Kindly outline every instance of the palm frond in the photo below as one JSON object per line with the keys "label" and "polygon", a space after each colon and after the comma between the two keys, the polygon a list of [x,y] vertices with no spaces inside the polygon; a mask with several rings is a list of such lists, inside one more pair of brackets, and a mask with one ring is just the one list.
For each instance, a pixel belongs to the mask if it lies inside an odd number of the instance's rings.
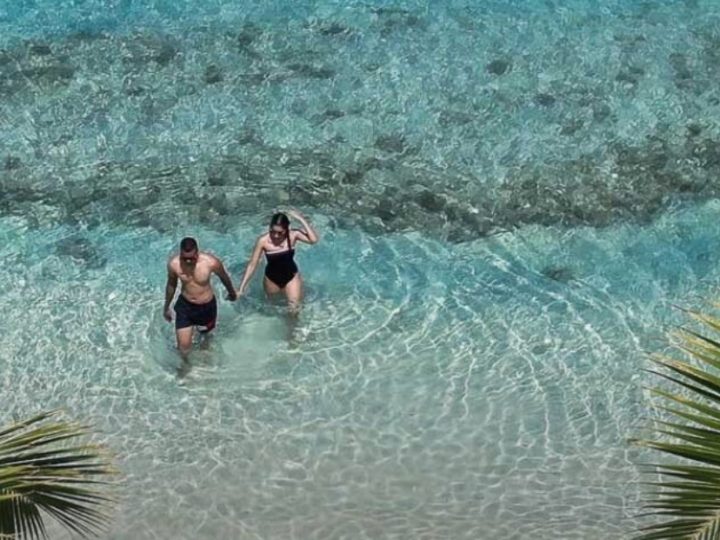
{"label": "palm frond", "polygon": [[115,501],[105,493],[109,476],[116,473],[105,449],[95,444],[78,444],[78,440],[87,436],[89,432],[86,426],[57,419],[58,411],[49,411],[0,430],[0,539],[7,538],[37,539],[47,537],[43,516],[51,516],[70,530],[83,537],[101,534],[109,520],[109,513]]}
{"label": "palm frond", "polygon": [[[631,440],[634,444],[679,457],[681,462],[662,465],[653,465],[649,474],[660,475],[661,481],[650,482],[653,490],[644,506],[646,514],[662,521],[640,529],[639,540],[687,539],[708,540],[720,537],[720,376],[716,373],[720,368],[720,342],[693,330],[684,329],[675,335],[677,342],[674,346],[689,357],[687,361],[664,357],[653,357],[653,361],[661,370],[652,372],[674,385],[677,391],[655,388],[651,393],[674,406],[661,406],[657,408],[666,415],[667,419],[657,421],[653,431],[658,435],[658,440],[638,439]],[[688,312],[691,317],[713,331],[720,331],[720,320],[695,312]]]}

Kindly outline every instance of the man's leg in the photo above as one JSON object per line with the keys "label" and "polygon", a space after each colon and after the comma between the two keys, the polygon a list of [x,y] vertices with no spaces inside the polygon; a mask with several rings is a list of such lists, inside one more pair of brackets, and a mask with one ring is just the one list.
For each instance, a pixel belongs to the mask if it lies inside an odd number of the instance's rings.
{"label": "man's leg", "polygon": [[214,296],[211,301],[203,305],[196,312],[193,317],[193,322],[197,327],[199,332],[204,336],[210,333],[215,328],[217,321],[217,303]]}
{"label": "man's leg", "polygon": [[200,350],[206,350],[209,348],[211,339],[213,334],[213,330],[215,327],[215,320],[210,325],[198,327],[198,329],[201,339],[199,346]]}
{"label": "man's leg", "polygon": [[180,354],[183,359],[187,359],[187,357],[192,347],[193,326],[186,326],[188,327],[180,328],[176,329],[177,345]]}
{"label": "man's leg", "polygon": [[181,294],[177,300],[174,307],[175,313],[175,324],[177,347],[182,358],[186,360],[192,346],[193,329],[193,325],[191,317],[191,306]]}

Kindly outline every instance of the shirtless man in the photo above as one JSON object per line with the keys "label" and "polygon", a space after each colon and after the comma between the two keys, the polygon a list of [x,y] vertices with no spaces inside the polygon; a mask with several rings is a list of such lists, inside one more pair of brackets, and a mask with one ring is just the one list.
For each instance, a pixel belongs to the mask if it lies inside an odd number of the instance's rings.
{"label": "shirtless man", "polygon": [[228,292],[228,299],[233,302],[237,297],[233,284],[221,261],[213,255],[199,251],[196,240],[187,236],[180,242],[180,253],[169,260],[167,266],[168,273],[165,296],[164,317],[168,322],[172,322],[172,312],[170,308],[178,283],[178,278],[182,282],[181,291],[174,306],[177,343],[181,356],[185,358],[191,349],[192,343],[193,329],[196,325],[201,333],[208,333],[215,327],[217,315],[217,304],[210,280],[213,272],[219,277]]}

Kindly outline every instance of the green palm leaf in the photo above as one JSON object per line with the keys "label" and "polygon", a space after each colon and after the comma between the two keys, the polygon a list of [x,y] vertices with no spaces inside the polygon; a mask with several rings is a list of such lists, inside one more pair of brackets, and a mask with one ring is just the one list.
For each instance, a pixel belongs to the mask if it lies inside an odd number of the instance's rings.
{"label": "green palm leaf", "polygon": [[106,527],[114,500],[102,492],[109,484],[108,475],[116,474],[103,447],[91,444],[78,444],[77,440],[89,435],[86,426],[55,419],[59,411],[50,411],[0,430],[0,539],[26,539],[47,538],[43,515],[49,515],[75,533],[83,537],[100,534]]}
{"label": "green palm leaf", "polygon": [[[720,342],[692,330],[683,330],[678,335],[677,348],[689,357],[687,362],[665,357],[652,358],[662,371],[653,372],[674,386],[676,390],[654,389],[652,393],[673,406],[662,406],[658,408],[668,419],[657,421],[654,430],[659,440],[635,439],[632,443],[681,458],[681,463],[650,466],[649,474],[660,475],[662,481],[650,482],[652,489],[645,504],[646,515],[661,520],[640,530],[639,540],[690,539],[707,540],[720,538],[720,375]],[[720,331],[720,321],[711,317],[690,311],[689,315],[712,331]]]}

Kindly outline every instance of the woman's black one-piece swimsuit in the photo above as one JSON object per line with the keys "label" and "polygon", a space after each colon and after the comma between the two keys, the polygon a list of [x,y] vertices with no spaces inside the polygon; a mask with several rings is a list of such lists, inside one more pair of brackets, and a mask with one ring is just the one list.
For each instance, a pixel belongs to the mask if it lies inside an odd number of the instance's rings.
{"label": "woman's black one-piece swimsuit", "polygon": [[266,251],[266,258],[267,262],[265,270],[265,276],[280,288],[284,288],[294,277],[298,272],[298,268],[294,260],[294,249],[290,249],[283,251],[270,253]]}

